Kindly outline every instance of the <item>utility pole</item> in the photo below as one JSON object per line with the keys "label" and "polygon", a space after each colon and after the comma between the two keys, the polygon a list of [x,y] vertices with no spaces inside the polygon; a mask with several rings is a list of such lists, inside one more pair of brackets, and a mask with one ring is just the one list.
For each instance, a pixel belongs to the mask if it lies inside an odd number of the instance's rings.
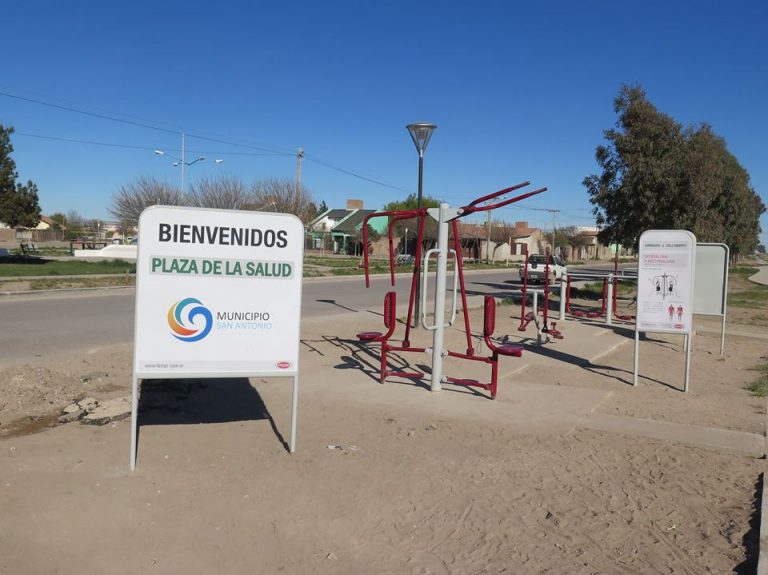
{"label": "utility pole", "polygon": [[556,214],[562,210],[556,209],[547,209],[543,210],[552,213],[552,223],[553,227],[552,232],[552,248],[551,252],[554,257],[555,253],[555,222]]}
{"label": "utility pole", "polygon": [[301,169],[302,159],[304,156],[304,151],[302,147],[299,147],[297,153],[297,163],[296,186],[296,194],[298,198],[301,190]]}
{"label": "utility pole", "polygon": [[488,264],[490,263],[491,237],[492,215],[491,217],[492,210],[487,211],[487,232],[486,255],[486,263]]}
{"label": "utility pole", "polygon": [[184,188],[184,179],[185,163],[186,165],[185,158],[185,134],[183,131],[181,134],[181,166],[180,164],[181,170],[181,191],[183,195],[185,191]]}

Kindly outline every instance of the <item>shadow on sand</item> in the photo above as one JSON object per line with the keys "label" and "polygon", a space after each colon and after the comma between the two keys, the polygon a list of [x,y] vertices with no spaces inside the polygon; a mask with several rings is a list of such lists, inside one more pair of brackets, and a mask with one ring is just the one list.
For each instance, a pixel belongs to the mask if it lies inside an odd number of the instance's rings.
{"label": "shadow on sand", "polygon": [[138,426],[167,425],[214,423],[261,420],[268,420],[273,432],[285,449],[289,451],[289,445],[277,427],[259,392],[252,386],[246,377],[233,378],[183,379],[158,380],[154,378],[142,381],[139,403]]}

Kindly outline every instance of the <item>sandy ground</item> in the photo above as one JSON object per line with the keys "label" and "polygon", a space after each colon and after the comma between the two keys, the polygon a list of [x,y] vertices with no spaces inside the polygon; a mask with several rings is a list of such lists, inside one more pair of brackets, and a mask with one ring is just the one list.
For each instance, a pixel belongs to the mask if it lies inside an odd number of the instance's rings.
{"label": "sandy ground", "polygon": [[[447,386],[441,394],[430,394],[423,385],[396,379],[380,385],[374,372],[378,353],[355,343],[354,332],[377,327],[381,317],[365,313],[303,324],[301,396],[296,454],[288,454],[290,383],[276,379],[145,382],[141,399],[139,457],[137,471],[128,471],[130,421],[118,421],[99,427],[76,424],[54,425],[61,408],[73,399],[87,396],[114,398],[129,393],[132,346],[105,348],[66,358],[45,354],[34,363],[0,366],[0,574],[245,573],[398,573],[411,574],[586,573],[750,573],[755,571],[760,480],[766,461],[732,452],[589,429],[589,418],[607,414],[765,434],[766,402],[743,389],[757,375],[750,370],[768,350],[765,328],[745,325],[752,337],[728,336],[724,358],[712,322],[704,321],[695,337],[690,394],[682,394],[682,342],[655,336],[641,342],[641,385],[632,388],[632,332],[625,326],[559,324],[566,338],[526,352],[524,360],[502,359],[500,394],[495,402],[466,389]],[[513,308],[499,307],[497,334],[520,340]],[[446,365],[446,372],[486,379],[487,367],[457,362]],[[392,361],[417,367],[430,364],[428,356],[402,355]],[[461,335],[454,330],[447,339],[453,348],[461,348]]]}

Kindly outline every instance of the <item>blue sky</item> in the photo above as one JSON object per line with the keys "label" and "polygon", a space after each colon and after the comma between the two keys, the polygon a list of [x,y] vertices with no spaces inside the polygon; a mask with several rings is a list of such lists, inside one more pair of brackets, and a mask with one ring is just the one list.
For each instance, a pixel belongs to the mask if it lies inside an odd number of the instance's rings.
{"label": "blue sky", "polygon": [[[551,191],[494,213],[495,218],[551,227],[550,209],[558,209],[557,226],[594,224],[582,178],[597,170],[593,152],[615,120],[612,101],[623,83],[642,85],[652,103],[684,125],[709,122],[750,174],[753,186],[768,204],[767,94],[768,90],[768,2],[609,1],[503,2],[222,1],[110,2],[10,0],[3,5],[5,57],[0,86],[0,123],[14,126],[14,156],[21,179],[37,182],[44,213],[76,210],[86,217],[108,219],[112,193],[143,174],[178,183],[179,170],[151,151],[157,147],[179,155],[182,131],[186,133],[187,159],[201,155],[209,159],[186,169],[186,182],[224,172],[250,182],[263,178],[295,178],[297,147],[305,148],[301,182],[330,207],[343,207],[346,198],[357,198],[373,209],[416,190],[418,157],[404,125],[413,121],[438,124],[425,156],[424,193],[457,205],[526,179]],[[768,217],[762,217],[762,241],[768,244]],[[125,120],[118,122],[61,108]]]}

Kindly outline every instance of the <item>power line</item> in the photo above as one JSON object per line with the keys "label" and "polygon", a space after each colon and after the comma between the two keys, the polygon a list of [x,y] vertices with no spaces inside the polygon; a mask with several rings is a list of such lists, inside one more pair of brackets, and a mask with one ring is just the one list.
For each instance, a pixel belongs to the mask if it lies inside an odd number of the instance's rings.
{"label": "power line", "polygon": [[55,104],[31,98],[28,98],[0,91],[0,95],[15,99],[70,112],[98,118],[135,126],[167,133],[179,134],[178,131],[172,130],[134,121],[117,118],[113,116],[80,110],[72,107]]}
{"label": "power line", "polygon": [[[15,95],[7,92],[0,91],[0,95],[19,100],[61,110],[106,120],[135,126],[176,135],[180,135],[183,131],[164,128],[151,124],[119,118],[112,115],[101,114],[63,105],[46,102],[42,100]],[[191,133],[187,133],[188,136],[208,141],[260,150],[279,155],[293,155],[293,152],[281,151],[239,142],[235,142],[218,139]]]}
{"label": "power line", "polygon": [[[181,131],[163,128],[146,123],[123,119],[110,115],[97,113],[35,99],[0,91],[0,95],[6,97],[65,111],[125,124],[177,135],[181,134]],[[325,167],[377,185],[411,194],[410,190],[380,181],[334,165],[314,156],[304,156],[309,160]],[[294,156],[295,152],[278,150],[255,145],[229,141],[187,132],[188,136],[202,140],[229,145],[238,146],[270,153],[276,155]],[[136,146],[118,145],[90,141],[40,136],[28,134],[32,137],[36,137],[96,145],[141,149],[153,149]]]}
{"label": "power line", "polygon": [[[16,131],[13,135],[49,140],[90,145],[128,149],[146,150],[151,151],[157,148],[154,147],[112,143],[61,137],[36,134]],[[233,152],[212,151],[204,150],[187,150],[188,152],[215,155],[252,156],[261,156],[274,155],[271,153]],[[169,151],[179,151],[170,147]]]}
{"label": "power line", "polygon": [[333,165],[316,157],[305,154],[304,157],[313,162],[326,167],[357,178],[363,180],[389,188],[407,193],[412,193],[412,190],[407,189],[383,182],[374,179]]}

